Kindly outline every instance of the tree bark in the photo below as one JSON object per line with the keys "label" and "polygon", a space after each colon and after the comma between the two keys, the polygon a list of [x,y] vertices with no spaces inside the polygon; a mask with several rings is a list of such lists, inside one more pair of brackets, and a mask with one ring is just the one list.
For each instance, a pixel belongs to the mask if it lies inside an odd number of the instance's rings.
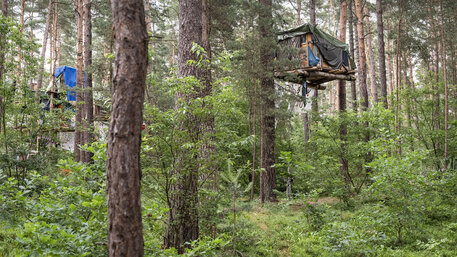
{"label": "tree bark", "polygon": [[84,99],[83,95],[84,85],[83,60],[83,0],[75,0],[75,15],[77,23],[77,63],[76,67],[77,71],[76,82],[76,107],[75,120],[74,155],[75,161],[80,162],[83,158],[84,153],[79,148],[83,140],[83,137],[81,132],[83,116],[83,109],[81,104]]}
{"label": "tree bark", "polygon": [[443,171],[446,172],[448,167],[447,168],[448,156],[448,118],[449,112],[448,95],[448,91],[447,68],[447,62],[446,57],[447,59],[446,49],[445,28],[443,8],[443,1],[441,0],[440,2],[441,24],[441,37],[443,65],[444,87],[445,90],[444,95],[445,104],[444,108],[445,116],[444,131],[445,135],[444,146],[444,158]]}
{"label": "tree bark", "polygon": [[263,175],[263,191],[264,195],[260,197],[267,201],[276,201],[277,199],[274,190],[276,187],[276,177],[274,165],[275,161],[274,151],[275,147],[275,89],[272,69],[273,53],[272,49],[274,49],[273,42],[274,35],[272,30],[273,26],[272,7],[272,0],[259,0],[260,5],[259,22],[259,29],[260,39],[262,43],[260,49],[260,62],[263,68],[263,71],[260,82],[262,94],[261,94],[263,113],[263,149],[263,158],[260,160],[265,171],[262,171]]}
{"label": "tree bark", "polygon": [[108,250],[109,256],[143,256],[143,244],[140,187],[141,174],[140,159],[141,131],[143,114],[144,89],[145,85],[147,61],[147,47],[148,39],[144,16],[143,0],[111,0],[115,46],[115,76],[113,80],[111,117],[108,135],[107,162],[108,220]]}
{"label": "tree bark", "polygon": [[387,96],[387,80],[386,76],[385,49],[384,36],[383,21],[383,17],[382,0],[377,0],[376,3],[377,22],[378,38],[379,65],[380,81],[380,85],[381,101],[383,102],[384,108],[388,109]]}
{"label": "tree bark", "polygon": [[309,0],[309,8],[310,20],[310,24],[314,26],[316,26],[316,19],[315,4],[315,0]]}
{"label": "tree bark", "polygon": [[[351,190],[349,171],[349,165],[348,160],[345,155],[346,149],[346,145],[347,126],[345,122],[345,115],[347,103],[346,102],[346,84],[344,80],[338,80],[338,107],[340,118],[342,122],[340,126],[341,151],[340,162],[340,171],[341,175],[344,180],[348,196],[352,195]],[[341,42],[346,42],[347,2],[346,0],[340,0],[340,9],[339,32],[339,38]]]}
{"label": "tree bark", "polygon": [[[91,0],[84,0],[84,65],[86,73],[86,85],[84,97],[85,106],[84,107],[85,118],[84,123],[84,139],[83,144],[90,144],[93,139],[93,132],[94,120],[93,107],[92,76],[92,72],[90,71],[92,63],[92,38],[91,5]],[[84,159],[81,161],[88,163],[92,161],[93,153],[88,152],[84,151]]]}
{"label": "tree bark", "polygon": [[[349,9],[348,14],[349,34],[349,41],[350,53],[353,58],[355,58],[356,57],[354,47],[354,30],[353,32],[354,24],[353,15],[352,0],[350,0],[348,7]],[[357,100],[356,83],[355,81],[351,81],[351,91],[352,107],[355,113],[356,111],[357,113]]]}
{"label": "tree bark", "polygon": [[48,36],[50,26],[50,22],[52,9],[52,1],[54,0],[49,0],[48,7],[48,12],[46,18],[45,29],[43,35],[43,41],[40,59],[40,66],[38,74],[37,87],[36,96],[39,102],[40,91],[42,86],[42,78],[44,70],[44,61],[46,52]]}
{"label": "tree bark", "polygon": [[[401,54],[401,50],[402,22],[402,0],[400,0],[399,3],[399,9],[400,15],[398,24],[398,28],[397,32],[398,34],[396,50],[396,97],[395,95],[396,100],[395,107],[396,105],[395,116],[395,132],[398,133],[400,128],[400,118],[399,114],[400,110],[400,106],[399,97],[401,88],[401,76],[400,69],[401,65],[400,60]],[[401,146],[399,146],[398,151],[400,154],[401,150]]]}
{"label": "tree bark", "polygon": [[[163,247],[168,248],[175,247],[179,253],[183,253],[185,248],[190,246],[185,242],[191,242],[198,239],[199,233],[198,202],[198,172],[199,166],[195,159],[198,159],[198,154],[191,150],[181,149],[177,154],[174,175],[176,179],[171,186],[171,190],[169,198],[169,203],[168,222]],[[190,51],[194,42],[195,43],[202,46],[202,0],[179,0],[179,34],[178,57],[178,76],[182,78],[192,76],[198,79],[202,79],[202,69],[196,65],[187,65],[188,60],[193,60],[198,61],[200,58]],[[198,118],[189,112],[186,122],[181,123],[179,129],[184,131],[188,134],[191,141],[195,144],[199,141],[199,135],[200,131]],[[176,108],[180,108],[180,99],[186,102],[190,101],[199,95],[184,95],[184,93],[177,93],[175,97],[176,101]],[[198,92],[200,90],[193,88]]]}
{"label": "tree bark", "polygon": [[378,102],[378,93],[376,81],[377,81],[376,76],[376,67],[373,49],[372,46],[372,36],[371,23],[369,17],[370,17],[369,13],[368,8],[365,8],[364,10],[366,18],[367,38],[367,48],[369,63],[369,69],[371,84],[371,90],[373,98],[373,105]]}
{"label": "tree bark", "polygon": [[[26,0],[21,0],[21,6],[20,25],[20,34],[21,38],[23,36],[24,22],[25,1]],[[19,50],[18,51],[18,56],[17,79],[20,80],[21,76],[21,72],[22,66],[21,68],[22,55],[21,46],[18,46]],[[19,82],[18,84],[20,84]]]}
{"label": "tree bark", "polygon": [[363,24],[363,13],[362,9],[361,0],[354,0],[356,10],[357,22],[358,51],[359,73],[358,75],[359,79],[360,97],[362,110],[368,110],[368,95],[366,79],[366,64],[364,31]]}

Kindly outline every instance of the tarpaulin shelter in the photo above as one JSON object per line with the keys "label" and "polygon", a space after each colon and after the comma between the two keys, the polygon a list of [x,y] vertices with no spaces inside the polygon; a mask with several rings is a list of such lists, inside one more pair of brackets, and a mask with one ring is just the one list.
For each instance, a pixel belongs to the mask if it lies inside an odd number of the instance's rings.
{"label": "tarpaulin shelter", "polygon": [[[61,67],[57,67],[55,70],[55,78],[59,77],[63,74],[64,81],[66,86],[67,96],[68,101],[76,101],[76,90],[74,89],[76,86],[77,69],[67,66],[63,66]],[[85,72],[84,74],[84,87],[85,85]]]}
{"label": "tarpaulin shelter", "polygon": [[278,62],[275,72],[276,77],[291,82],[302,84],[306,82],[311,86],[317,86],[323,83],[333,80],[355,80],[355,65],[349,54],[349,50],[347,45],[324,31],[310,24],[305,24],[293,29],[283,31],[277,34],[278,43],[279,47],[274,56]]}

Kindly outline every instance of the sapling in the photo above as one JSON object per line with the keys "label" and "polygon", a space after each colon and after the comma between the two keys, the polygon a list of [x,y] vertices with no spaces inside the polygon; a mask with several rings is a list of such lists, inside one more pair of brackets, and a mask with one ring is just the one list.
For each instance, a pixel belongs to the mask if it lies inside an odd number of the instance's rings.
{"label": "sapling", "polygon": [[233,247],[233,256],[236,256],[236,204],[237,194],[243,194],[249,191],[252,185],[251,181],[244,190],[241,189],[242,185],[239,183],[239,179],[242,173],[243,169],[239,169],[234,172],[231,160],[227,160],[227,170],[220,174],[222,179],[222,180],[226,182],[227,186],[221,184],[220,186],[224,191],[228,192],[232,192],[233,219],[232,241]]}

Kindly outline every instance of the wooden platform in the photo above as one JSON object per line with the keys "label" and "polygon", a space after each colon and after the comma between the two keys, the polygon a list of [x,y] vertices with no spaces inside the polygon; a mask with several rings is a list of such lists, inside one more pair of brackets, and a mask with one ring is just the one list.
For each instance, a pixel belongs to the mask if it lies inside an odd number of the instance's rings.
{"label": "wooden platform", "polygon": [[345,71],[340,69],[336,70],[327,70],[320,67],[306,67],[308,68],[295,69],[291,70],[279,71],[275,72],[275,77],[282,80],[294,83],[303,84],[305,79],[309,87],[317,87],[317,89],[324,89],[326,88],[318,85],[331,81],[336,80],[355,81],[357,76],[353,75],[357,72],[355,70],[351,70]]}

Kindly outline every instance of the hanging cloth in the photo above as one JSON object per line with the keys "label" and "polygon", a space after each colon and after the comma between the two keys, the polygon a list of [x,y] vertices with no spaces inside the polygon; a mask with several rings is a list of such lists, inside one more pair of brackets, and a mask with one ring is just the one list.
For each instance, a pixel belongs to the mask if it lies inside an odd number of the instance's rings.
{"label": "hanging cloth", "polygon": [[312,66],[316,66],[320,61],[320,59],[315,56],[312,51],[309,45],[308,47],[308,51],[309,65]]}

